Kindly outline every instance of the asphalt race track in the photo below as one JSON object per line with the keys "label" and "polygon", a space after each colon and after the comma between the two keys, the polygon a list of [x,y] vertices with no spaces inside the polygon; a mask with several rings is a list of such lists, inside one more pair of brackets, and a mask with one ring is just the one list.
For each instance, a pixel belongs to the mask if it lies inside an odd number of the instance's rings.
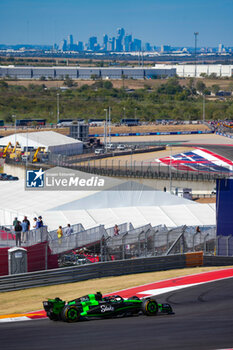
{"label": "asphalt race track", "polygon": [[212,145],[208,145],[207,147],[206,145],[202,147],[205,148],[224,157],[228,159],[233,161],[233,147],[231,146]]}
{"label": "asphalt race track", "polygon": [[158,302],[170,302],[175,311],[175,315],[162,315],[151,317],[145,315],[113,319],[87,321],[71,324],[60,322],[54,322],[47,319],[22,322],[4,323],[0,325],[0,339],[1,349],[26,349],[30,350],[45,349],[106,349],[110,350],[119,349],[135,350],[162,349],[224,349],[233,347],[233,278],[187,288],[174,292],[165,294],[157,297]]}

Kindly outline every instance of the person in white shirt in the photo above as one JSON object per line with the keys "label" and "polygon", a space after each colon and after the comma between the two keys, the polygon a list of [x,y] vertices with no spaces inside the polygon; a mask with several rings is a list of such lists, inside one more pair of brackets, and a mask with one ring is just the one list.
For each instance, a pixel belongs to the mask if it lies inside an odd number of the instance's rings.
{"label": "person in white shirt", "polygon": [[70,236],[73,232],[73,230],[70,224],[68,224],[65,232],[66,236]]}

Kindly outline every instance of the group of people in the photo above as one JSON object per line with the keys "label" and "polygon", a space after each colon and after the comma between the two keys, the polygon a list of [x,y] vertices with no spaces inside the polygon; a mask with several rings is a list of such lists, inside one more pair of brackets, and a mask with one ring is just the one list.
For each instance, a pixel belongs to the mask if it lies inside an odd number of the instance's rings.
{"label": "group of people", "polygon": [[[28,216],[24,216],[24,218],[21,222],[16,216],[14,219],[13,223],[16,239],[16,246],[21,246],[22,243],[26,243],[26,242],[28,238],[28,233],[31,228],[31,226],[30,222],[27,217]],[[43,227],[43,223],[42,216],[38,216],[38,218],[35,217],[34,220],[33,218],[34,222],[33,229],[37,229],[41,227]]]}
{"label": "group of people", "polygon": [[34,224],[33,228],[37,229],[41,227],[43,227],[43,223],[42,216],[38,216],[38,218],[34,217],[33,220],[34,220]]}
{"label": "group of people", "polygon": [[[24,216],[24,218],[21,222],[16,216],[13,222],[14,229],[16,238],[16,246],[21,246],[21,243],[26,243],[28,231],[30,230],[30,222],[27,217],[28,216]],[[22,237],[21,235],[22,233]]]}
{"label": "group of people", "polygon": [[[69,236],[73,233],[73,229],[70,224],[67,224],[67,228],[64,230],[64,234],[65,234],[67,238]],[[57,229],[57,233],[59,244],[61,244],[63,235],[63,230],[62,226],[59,226],[58,231]]]}

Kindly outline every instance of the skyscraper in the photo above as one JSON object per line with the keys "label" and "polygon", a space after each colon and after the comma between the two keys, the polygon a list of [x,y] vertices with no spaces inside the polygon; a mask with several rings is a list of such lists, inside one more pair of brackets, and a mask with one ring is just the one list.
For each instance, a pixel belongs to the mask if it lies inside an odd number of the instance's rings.
{"label": "skyscraper", "polygon": [[128,52],[131,51],[132,37],[132,35],[126,35],[124,38],[124,51]]}
{"label": "skyscraper", "polygon": [[67,42],[65,39],[61,41],[59,45],[59,50],[63,51],[67,51]]}
{"label": "skyscraper", "polygon": [[150,43],[145,43],[145,51],[149,52],[153,50],[152,49]]}
{"label": "skyscraper", "polygon": [[107,45],[107,51],[115,51],[116,50],[115,43],[116,42],[115,37],[112,37],[111,39],[110,37]]}
{"label": "skyscraper", "polygon": [[73,40],[73,36],[71,33],[68,37],[67,44],[67,49],[69,50],[73,50],[73,46],[74,44]]}
{"label": "skyscraper", "polygon": [[141,51],[142,47],[141,44],[141,40],[135,38],[132,45],[133,46],[132,49],[134,51]]}
{"label": "skyscraper", "polygon": [[89,50],[94,51],[95,51],[95,50],[97,43],[97,37],[90,37],[89,40],[89,45],[88,46]]}
{"label": "skyscraper", "polygon": [[116,51],[119,52],[123,51],[122,38],[118,37],[116,40]]}
{"label": "skyscraper", "polygon": [[77,51],[83,51],[84,50],[84,46],[82,41],[78,41],[77,44]]}
{"label": "skyscraper", "polygon": [[108,36],[106,33],[103,37],[103,48],[106,52],[107,48],[108,40]]}
{"label": "skyscraper", "polygon": [[119,52],[123,51],[123,44],[122,44],[125,33],[125,32],[124,28],[118,28],[117,31],[116,47],[116,51]]}
{"label": "skyscraper", "polygon": [[117,37],[122,39],[124,37],[125,33],[125,29],[123,28],[118,28],[117,31]]}

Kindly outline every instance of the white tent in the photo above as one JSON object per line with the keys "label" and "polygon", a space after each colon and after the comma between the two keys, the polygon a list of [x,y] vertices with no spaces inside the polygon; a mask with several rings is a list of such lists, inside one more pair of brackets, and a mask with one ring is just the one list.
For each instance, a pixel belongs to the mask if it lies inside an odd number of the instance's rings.
{"label": "white tent", "polygon": [[40,132],[19,133],[7,136],[0,139],[0,146],[6,146],[10,142],[13,146],[17,141],[20,145],[22,150],[28,147],[32,147],[35,149],[42,147],[46,149],[46,151],[50,151],[54,153],[67,154],[78,154],[82,153],[83,143],[80,141],[53,131],[38,131]]}
{"label": "white tent", "polygon": [[174,227],[182,225],[215,225],[215,204],[200,204],[160,191],[137,190],[133,191],[59,191],[25,191],[23,179],[15,182],[0,182],[0,225],[7,225],[12,224],[15,215],[20,219],[26,214],[30,220],[36,216],[42,215],[45,224],[47,224],[50,230],[56,229],[60,225],[65,226],[69,223],[72,224],[81,223],[86,228],[90,228],[99,224],[103,224],[108,227],[127,222],[131,222],[135,228],[149,223],[153,226],[162,224],[170,227]]}

